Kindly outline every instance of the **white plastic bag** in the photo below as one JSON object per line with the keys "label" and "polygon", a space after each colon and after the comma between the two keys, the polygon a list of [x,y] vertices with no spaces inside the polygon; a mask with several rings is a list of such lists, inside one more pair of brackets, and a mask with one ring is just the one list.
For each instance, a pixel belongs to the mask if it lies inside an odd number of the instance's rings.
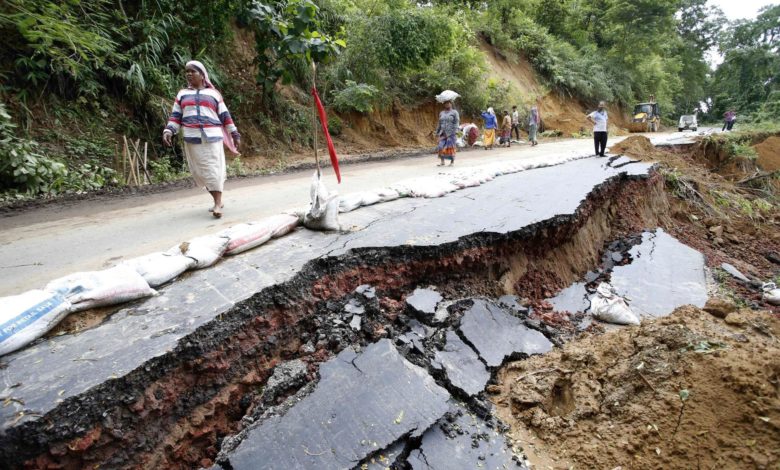
{"label": "white plastic bag", "polygon": [[144,278],[144,279],[150,286],[155,287],[163,284],[175,278],[185,271],[194,267],[196,263],[194,259],[175,253],[174,254],[159,252],[148,255],[130,259],[119,263],[133,269]]}
{"label": "white plastic bag", "polygon": [[780,290],[773,281],[763,284],[762,288],[763,292],[763,300],[773,305],[780,305]]}
{"label": "white plastic bag", "polygon": [[362,205],[362,201],[363,197],[362,193],[350,193],[339,198],[339,212],[343,213],[352,211],[358,208]]}
{"label": "white plastic bag", "polygon": [[208,267],[216,263],[225,252],[230,241],[229,237],[217,235],[209,235],[194,238],[173,247],[165,253],[174,254],[178,253],[191,258],[196,261],[194,268],[197,269]]}
{"label": "white plastic bag", "polygon": [[339,198],[337,194],[330,194],[316,172],[313,176],[310,190],[311,204],[309,209],[304,216],[303,223],[305,227],[315,230],[326,230],[335,231],[340,230],[340,225],[338,220],[339,206]]}
{"label": "white plastic bag", "polygon": [[597,289],[596,295],[591,299],[590,311],[595,318],[610,323],[625,325],[640,325],[640,317],[632,311],[622,297],[618,296],[611,285],[607,283],[600,283]]}
{"label": "white plastic bag", "polygon": [[0,298],[0,355],[7,354],[28,344],[43,335],[55,326],[66,316],[71,312],[71,304],[62,294],[40,290],[32,290],[19,295]]}
{"label": "white plastic bag", "polygon": [[79,311],[97,307],[122,303],[156,294],[143,277],[131,267],[123,265],[119,265],[102,271],[84,272],[79,272],[51,281],[44,290],[60,293],[72,304],[72,311]]}

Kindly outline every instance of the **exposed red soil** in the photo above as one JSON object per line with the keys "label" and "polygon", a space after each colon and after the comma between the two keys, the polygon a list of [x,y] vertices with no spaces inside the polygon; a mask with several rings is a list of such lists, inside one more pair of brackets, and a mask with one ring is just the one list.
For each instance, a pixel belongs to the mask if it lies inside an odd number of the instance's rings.
{"label": "exposed red soil", "polygon": [[645,322],[639,327],[624,328],[604,334],[588,334],[548,354],[509,364],[499,373],[498,385],[490,387],[499,417],[512,425],[511,435],[537,468],[664,469],[776,468],[780,461],[780,398],[778,391],[780,364],[776,359],[780,354],[780,318],[769,313],[746,310],[732,313],[723,320],[688,305],[666,318]]}

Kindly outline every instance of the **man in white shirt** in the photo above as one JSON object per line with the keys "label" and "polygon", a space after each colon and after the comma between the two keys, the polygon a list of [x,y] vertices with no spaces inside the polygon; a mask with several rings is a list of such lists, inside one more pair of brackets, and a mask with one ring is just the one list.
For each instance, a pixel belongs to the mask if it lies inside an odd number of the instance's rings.
{"label": "man in white shirt", "polygon": [[598,110],[586,115],[589,121],[594,124],[593,135],[594,135],[595,155],[603,157],[606,148],[608,133],[608,115],[606,109],[606,103],[603,101],[599,101]]}

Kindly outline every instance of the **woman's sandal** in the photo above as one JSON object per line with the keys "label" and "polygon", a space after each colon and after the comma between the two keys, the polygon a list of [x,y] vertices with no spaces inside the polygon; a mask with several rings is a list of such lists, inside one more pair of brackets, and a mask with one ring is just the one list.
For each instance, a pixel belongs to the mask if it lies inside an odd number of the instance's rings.
{"label": "woman's sandal", "polygon": [[222,216],[221,208],[218,209],[213,211],[212,210],[212,214],[214,218],[221,218]]}
{"label": "woman's sandal", "polygon": [[[208,211],[213,213],[214,211],[214,206],[212,206],[212,207],[208,209]],[[224,204],[223,203],[220,207],[220,209],[224,208]]]}

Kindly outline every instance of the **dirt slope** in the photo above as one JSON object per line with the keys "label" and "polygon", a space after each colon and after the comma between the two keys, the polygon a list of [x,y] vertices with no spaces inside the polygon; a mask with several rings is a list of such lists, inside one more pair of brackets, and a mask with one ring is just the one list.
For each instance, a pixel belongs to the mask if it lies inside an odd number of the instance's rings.
{"label": "dirt slope", "polygon": [[780,461],[780,399],[778,395],[780,344],[780,319],[775,315],[747,310],[731,313],[723,321],[695,307],[682,307],[669,317],[600,335],[587,336],[547,355],[511,364],[501,372],[498,386],[493,389],[500,416],[512,425],[513,435],[539,468],[664,469],[776,468]]}
{"label": "dirt slope", "polygon": [[[528,107],[535,103],[539,106],[544,126],[547,130],[558,129],[566,136],[591,128],[584,115],[593,110],[594,103],[589,107],[584,103],[574,98],[551,91],[545,87],[528,60],[522,57],[514,61],[510,60],[489,44],[482,42],[480,48],[484,54],[490,67],[490,73],[491,78],[508,82],[519,93],[522,100],[518,105]],[[623,129],[626,125],[626,116],[617,104],[611,104],[609,108],[611,123],[610,130],[613,135],[621,135],[625,133]]]}

